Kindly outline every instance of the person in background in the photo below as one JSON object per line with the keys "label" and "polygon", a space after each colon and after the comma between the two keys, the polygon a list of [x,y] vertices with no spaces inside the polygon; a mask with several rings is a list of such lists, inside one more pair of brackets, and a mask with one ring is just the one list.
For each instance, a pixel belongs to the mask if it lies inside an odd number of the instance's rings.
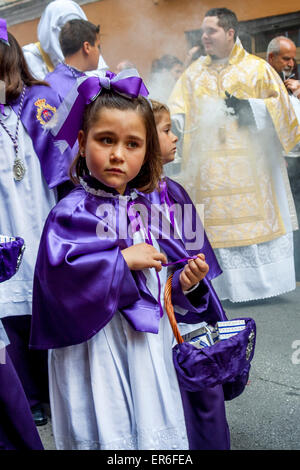
{"label": "person in background", "polygon": [[[64,61],[64,57],[59,42],[59,36],[62,26],[68,21],[72,19],[80,19],[87,20],[85,13],[75,1],[69,0],[53,0],[46,7],[40,19],[37,30],[38,42],[29,44],[23,46],[23,52],[30,71],[34,77],[43,80],[48,73],[53,71],[58,64]],[[100,72],[109,68],[100,54],[98,65],[96,68]]]}
{"label": "person in background", "polygon": [[152,99],[163,102],[166,102],[176,82],[184,70],[184,66],[182,62],[175,56],[168,54],[166,54],[159,59],[155,59],[152,64],[148,86],[149,92],[149,97]]}
{"label": "person in background", "polygon": [[296,46],[294,42],[290,39],[284,36],[277,36],[270,41],[267,48],[267,60],[272,67],[278,72],[282,79],[288,91],[292,93],[296,97],[300,97],[300,83],[295,77],[294,70],[295,66],[296,50]]}
{"label": "person in background", "polygon": [[[202,392],[192,394],[181,388],[181,393],[183,397],[187,431],[190,449],[207,450],[211,449],[222,450],[229,448],[229,429],[227,425],[223,390],[222,386],[218,385],[212,389],[208,389]],[[173,179],[163,176],[159,184],[159,191],[155,191],[147,195],[152,203],[164,207],[172,223],[180,233],[178,220],[176,213],[172,213],[172,206],[192,207],[195,213],[196,209],[184,188]],[[172,124],[169,108],[163,103],[151,100],[159,141],[163,166],[165,171],[165,167],[172,163],[175,157],[178,138],[172,131]],[[210,269],[206,276],[206,281],[212,292],[211,280],[222,273],[204,230],[203,231],[203,245],[201,250]],[[197,324],[178,323],[180,333],[184,334],[207,325],[206,321],[202,321]],[[226,316],[215,294],[215,298],[219,306],[216,310],[222,311],[222,315]]]}
{"label": "person in background", "polygon": [[[300,83],[298,78],[296,59],[296,46],[294,42],[284,36],[279,36],[272,39],[268,45],[267,52],[267,60],[270,64],[278,73],[284,82],[289,94],[289,98],[300,125]],[[295,206],[298,219],[300,215],[300,187],[299,183],[300,167],[300,143],[289,152],[285,154],[285,158],[288,170],[288,174],[289,178],[286,178],[287,191],[290,193],[289,186],[291,186],[292,193],[295,200]],[[294,247],[295,259],[296,281],[300,280],[300,260],[299,256],[300,250],[300,235],[299,231],[294,231]]]}
{"label": "person in background", "polygon": [[[59,38],[61,49],[65,58],[64,62],[59,63],[53,72],[47,74],[45,79],[58,94],[62,101],[76,83],[77,79],[86,75],[86,72],[97,69],[100,53],[100,27],[93,24],[86,20],[78,19],[73,19],[64,24],[61,30]],[[57,190],[58,200],[65,196],[74,186],[70,180],[58,186]],[[72,149],[75,157],[78,149],[77,145]]]}
{"label": "person in background", "polygon": [[123,70],[129,69],[133,68],[136,69],[136,67],[131,61],[126,59],[117,64],[115,73],[117,74]]}
{"label": "person in background", "polygon": [[267,61],[276,71],[280,76],[284,83],[288,91],[290,99],[297,117],[299,124],[300,122],[300,81],[296,79],[295,67],[296,47],[295,42],[284,36],[279,36],[272,39],[268,45],[267,52]]}
{"label": "person in background", "polygon": [[291,291],[296,288],[293,246],[293,231],[298,228],[296,213],[291,193],[287,193],[285,181],[287,177],[283,151],[288,152],[300,141],[300,131],[294,111],[290,104],[287,91],[275,70],[264,60],[246,52],[238,38],[238,23],[235,13],[225,8],[213,8],[206,13],[202,23],[202,40],[207,55],[198,59],[187,68],[176,84],[168,102],[174,124],[183,140],[183,159],[180,181],[195,203],[203,203],[205,229],[217,257],[223,273],[212,281],[220,299],[239,302],[272,297]]}
{"label": "person in background", "polygon": [[30,333],[32,306],[32,288],[34,267],[40,237],[45,220],[51,208],[55,205],[56,199],[55,187],[67,179],[67,173],[72,155],[69,149],[62,153],[54,144],[52,136],[45,131],[45,125],[54,114],[60,103],[59,97],[49,85],[32,77],[29,71],[20,46],[12,34],[7,32],[5,20],[0,19],[0,82],[3,96],[0,111],[0,144],[2,150],[0,156],[0,233],[7,233],[8,235],[21,234],[26,241],[26,248],[21,266],[13,278],[0,285],[0,316],[10,341],[7,349],[22,384],[37,425],[45,424],[47,420],[42,404],[48,400],[47,356],[42,352],[30,351],[28,346]]}
{"label": "person in background", "polygon": [[77,78],[84,76],[87,71],[96,70],[100,55],[100,27],[86,20],[78,19],[73,19],[64,24],[61,30],[59,38],[60,45],[64,58],[64,62],[59,63],[56,67],[54,71],[47,74],[45,79],[59,95],[62,101],[76,83]]}

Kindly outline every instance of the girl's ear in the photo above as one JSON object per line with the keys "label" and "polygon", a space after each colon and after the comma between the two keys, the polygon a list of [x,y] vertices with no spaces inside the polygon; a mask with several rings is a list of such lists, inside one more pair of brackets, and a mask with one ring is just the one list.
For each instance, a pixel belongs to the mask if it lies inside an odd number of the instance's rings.
{"label": "girl's ear", "polygon": [[83,130],[80,130],[78,134],[79,152],[82,157],[85,157],[85,146],[86,142],[85,135]]}

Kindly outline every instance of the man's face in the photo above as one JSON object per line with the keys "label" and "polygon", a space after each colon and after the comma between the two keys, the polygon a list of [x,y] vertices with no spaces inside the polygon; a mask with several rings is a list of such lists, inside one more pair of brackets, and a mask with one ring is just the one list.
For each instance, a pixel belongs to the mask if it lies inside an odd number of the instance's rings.
{"label": "man's face", "polygon": [[89,45],[89,58],[88,69],[86,70],[95,70],[98,68],[98,64],[100,55],[100,38],[97,34],[94,45]]}
{"label": "man's face", "polygon": [[285,72],[286,78],[290,75],[293,69],[294,65],[294,60],[296,56],[296,46],[292,42],[288,41],[280,41],[280,52],[276,54],[271,52],[269,55],[268,60],[270,64],[278,73]]}
{"label": "man's face", "polygon": [[234,44],[234,31],[232,28],[226,31],[219,25],[219,21],[218,17],[214,16],[204,18],[201,28],[202,30],[202,42],[204,46],[206,53],[212,56],[219,58],[225,58],[229,56],[231,51]]}

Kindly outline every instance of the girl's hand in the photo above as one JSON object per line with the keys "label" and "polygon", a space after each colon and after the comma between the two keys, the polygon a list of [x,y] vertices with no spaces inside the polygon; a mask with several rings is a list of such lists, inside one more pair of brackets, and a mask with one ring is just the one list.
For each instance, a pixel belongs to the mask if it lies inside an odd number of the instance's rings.
{"label": "girl's hand", "polygon": [[140,243],[129,247],[121,251],[122,254],[130,270],[141,270],[146,268],[150,268],[154,267],[159,272],[162,268],[161,263],[167,263],[167,259],[165,255],[156,250],[152,245],[145,243]]}
{"label": "girl's hand", "polygon": [[183,291],[187,291],[195,285],[205,277],[209,270],[209,266],[205,261],[205,254],[198,254],[196,259],[189,260],[181,273],[179,278],[181,285]]}

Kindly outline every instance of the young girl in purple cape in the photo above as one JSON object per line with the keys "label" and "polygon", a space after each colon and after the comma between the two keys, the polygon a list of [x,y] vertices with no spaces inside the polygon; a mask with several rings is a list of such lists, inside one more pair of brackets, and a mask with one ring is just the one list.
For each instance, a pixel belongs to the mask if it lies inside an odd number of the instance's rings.
{"label": "young girl in purple cape", "polygon": [[52,137],[43,131],[48,118],[53,115],[60,102],[57,95],[46,83],[34,79],[29,72],[21,49],[14,36],[7,32],[5,20],[0,19],[0,144],[1,148],[0,167],[0,232],[24,237],[26,248],[22,265],[15,276],[0,287],[0,314],[10,341],[8,349],[33,411],[36,424],[40,425],[45,424],[47,419],[43,413],[42,402],[48,401],[47,356],[44,352],[29,351],[29,341],[32,305],[32,289],[34,268],[40,237],[47,215],[56,202],[53,188],[68,179],[68,157],[72,152],[61,153],[54,145]]}
{"label": "young girl in purple cape", "polygon": [[46,222],[40,245],[35,271],[33,301],[33,318],[30,343],[32,348],[49,349],[49,372],[50,400],[55,441],[58,449],[188,449],[189,445],[181,395],[172,358],[173,333],[163,306],[164,289],[168,275],[172,272],[172,298],[175,309],[182,319],[196,323],[208,316],[217,318],[209,285],[205,280],[209,267],[200,251],[191,260],[182,240],[170,236],[163,239],[152,235],[158,228],[147,224],[147,216],[138,218],[139,223],[134,224],[138,211],[133,216],[132,207],[136,204],[151,209],[147,195],[157,188],[161,172],[160,150],[153,113],[147,100],[139,95],[146,92],[141,79],[126,72],[117,76],[108,71],[105,78],[90,77],[82,79],[74,96],[74,103],[62,126],[55,120],[52,132],[61,140],[66,140],[72,148],[78,128],[79,153],[73,165],[74,181],[79,185],[52,209]]}

